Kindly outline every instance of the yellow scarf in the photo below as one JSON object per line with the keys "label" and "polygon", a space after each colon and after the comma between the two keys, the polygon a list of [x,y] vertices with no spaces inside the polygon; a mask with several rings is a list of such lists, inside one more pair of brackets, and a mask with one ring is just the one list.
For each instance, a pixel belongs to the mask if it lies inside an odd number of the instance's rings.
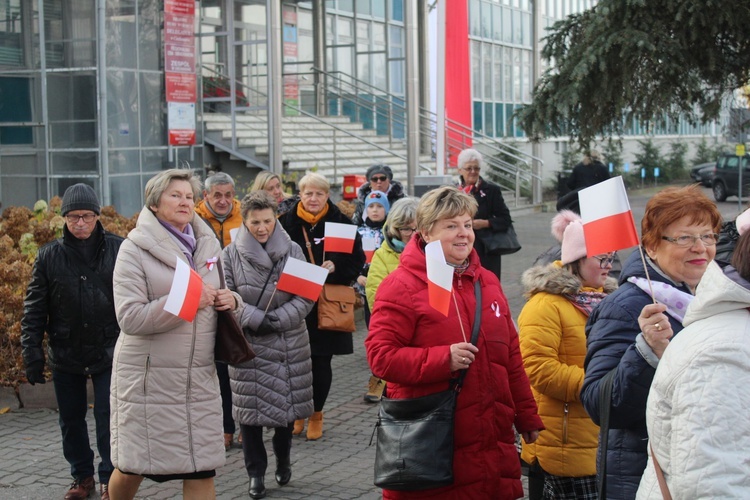
{"label": "yellow scarf", "polygon": [[297,206],[297,215],[303,220],[314,226],[328,213],[329,206],[327,202],[322,210],[318,214],[314,215],[310,213],[303,208],[303,205],[300,201]]}

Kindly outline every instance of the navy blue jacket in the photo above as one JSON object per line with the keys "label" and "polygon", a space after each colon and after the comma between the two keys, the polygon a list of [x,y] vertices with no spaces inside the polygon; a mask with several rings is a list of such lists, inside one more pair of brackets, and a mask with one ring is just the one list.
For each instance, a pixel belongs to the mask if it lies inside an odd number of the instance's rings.
{"label": "navy blue jacket", "polygon": [[[653,302],[650,296],[635,285],[626,281],[630,276],[646,278],[639,252],[635,250],[626,261],[619,279],[620,287],[601,302],[591,314],[586,325],[587,353],[584,364],[585,376],[581,397],[584,407],[595,423],[600,424],[599,391],[600,381],[612,368],[617,368],[612,394],[607,456],[607,499],[634,499],[647,461],[647,433],[645,413],[648,394],[656,370],[637,351],[635,341],[640,331],[638,317],[645,306]],[[667,283],[687,293],[692,293],[687,286],[673,282],[649,265],[649,275],[652,281]],[[684,327],[676,320],[668,315],[673,332],[677,334]]]}

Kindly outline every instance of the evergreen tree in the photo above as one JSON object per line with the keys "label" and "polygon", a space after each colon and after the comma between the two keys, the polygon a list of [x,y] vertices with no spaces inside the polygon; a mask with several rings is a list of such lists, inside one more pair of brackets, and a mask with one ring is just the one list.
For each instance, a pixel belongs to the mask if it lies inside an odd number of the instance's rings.
{"label": "evergreen tree", "polygon": [[556,22],[549,32],[541,55],[554,63],[541,77],[534,91],[532,103],[521,108],[515,113],[520,125],[532,140],[565,135],[575,137],[584,148],[597,136],[621,135],[634,118],[645,124],[665,125],[668,119],[674,122],[682,114],[692,123],[717,119],[725,98],[750,81],[750,37],[747,32],[750,21],[750,2],[727,3],[716,0],[602,0],[593,8]]}

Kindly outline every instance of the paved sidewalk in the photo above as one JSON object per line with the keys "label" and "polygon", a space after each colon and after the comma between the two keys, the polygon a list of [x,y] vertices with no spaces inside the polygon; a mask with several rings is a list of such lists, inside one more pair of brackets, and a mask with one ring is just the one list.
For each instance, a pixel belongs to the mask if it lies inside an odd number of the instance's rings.
{"label": "paved sidewalk", "polygon": [[[323,438],[314,442],[307,442],[304,437],[295,437],[292,450],[292,481],[281,489],[273,478],[274,460],[271,454],[271,431],[265,434],[270,465],[266,480],[269,499],[381,499],[380,490],[372,486],[375,445],[369,446],[378,407],[362,402],[369,376],[363,345],[366,332],[361,322],[355,336],[355,354],[350,356],[335,356],[333,363],[334,377],[332,389],[326,405]],[[0,499],[61,499],[71,481],[66,462],[63,458],[56,412],[51,410],[28,410],[22,409],[0,415]],[[514,216],[516,230],[523,247],[519,253],[503,257],[503,284],[514,318],[518,316],[524,302],[519,281],[521,273],[531,265],[538,255],[554,244],[549,227],[553,212]],[[247,498],[248,479],[244,468],[241,449],[235,447],[228,452],[226,465],[218,471],[216,482],[218,499]],[[182,498],[177,482],[160,484],[144,480],[137,499],[163,499]],[[631,202],[638,229],[645,204],[652,193],[631,193]],[[737,212],[736,202],[717,204],[724,215],[734,217]],[[93,417],[89,411],[89,427],[93,444]]]}

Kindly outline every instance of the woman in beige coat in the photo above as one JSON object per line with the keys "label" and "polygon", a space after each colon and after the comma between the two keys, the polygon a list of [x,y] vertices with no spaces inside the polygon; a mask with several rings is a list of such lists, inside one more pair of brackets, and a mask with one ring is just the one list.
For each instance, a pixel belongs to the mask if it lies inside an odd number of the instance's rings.
{"label": "woman in beige coat", "polygon": [[[216,310],[236,309],[243,303],[238,295],[219,287],[219,274],[213,259],[220,258],[221,249],[212,230],[198,217],[194,217],[194,201],[200,192],[200,182],[190,171],[173,169],[159,173],[146,184],[146,204],[139,216],[137,225],[122,245],[115,268],[113,280],[116,312],[121,331],[114,353],[111,389],[111,454],[115,470],[109,484],[109,492],[112,499],[133,499],[144,477],[158,481],[183,480],[183,497],[187,499],[215,499],[214,481],[215,469],[224,465],[221,400],[214,361],[214,349],[217,319]],[[203,284],[197,314],[191,323],[164,310],[178,259],[185,261],[201,276]]]}

